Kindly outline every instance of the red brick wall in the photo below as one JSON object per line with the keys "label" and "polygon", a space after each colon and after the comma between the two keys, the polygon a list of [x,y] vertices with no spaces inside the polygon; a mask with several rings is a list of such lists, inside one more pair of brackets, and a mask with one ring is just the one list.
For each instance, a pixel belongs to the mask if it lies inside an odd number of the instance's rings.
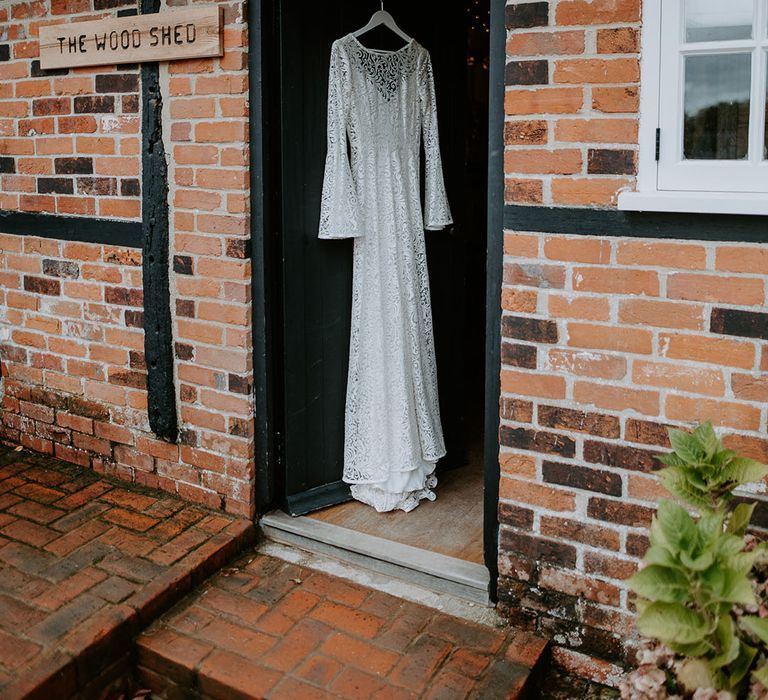
{"label": "red brick wall", "polygon": [[[247,145],[247,32],[241,3],[224,3],[224,57],[161,64],[160,77],[164,101],[164,142],[169,161],[172,269],[171,292],[180,428],[179,445],[156,440],[148,428],[140,250],[54,240],[3,234],[0,222],[0,353],[2,366],[0,438],[129,479],[163,488],[187,499],[238,514],[254,514],[254,467],[251,331]],[[93,163],[94,177],[113,180],[117,193],[140,171],[138,114],[125,115],[128,93],[67,95],[66,104],[76,111],[77,98],[111,101],[116,113],[84,115],[97,124],[95,134],[61,136],[62,115],[48,117],[53,133],[37,138],[18,138],[21,117],[0,121],[13,134],[0,141],[4,153],[31,148],[29,159],[52,166],[54,176],[74,180],[74,192],[85,175],[56,173],[57,153],[36,158],[41,145],[56,142],[68,157]],[[33,112],[35,98],[15,100],[28,78],[32,58],[37,52],[35,27],[42,21],[65,21],[93,16],[88,0],[53,1],[53,8],[44,2],[10,4],[11,17],[32,17],[6,26],[13,56],[23,40],[29,58],[0,62],[1,88],[14,98],[0,101],[0,111],[18,102]],[[121,212],[131,218],[139,217],[138,197],[116,197],[106,195],[50,195],[51,212],[64,213],[61,201],[81,202],[69,209],[92,215],[117,216],[112,203],[132,204]],[[76,70],[83,87],[135,87],[136,70],[118,73],[102,67]],[[10,187],[20,176],[2,175],[0,209],[23,208],[21,197]],[[56,93],[59,78],[41,79]],[[29,180],[37,190],[44,177]],[[105,9],[105,0],[94,0],[98,10]],[[118,155],[94,154],[94,148]],[[13,153],[14,168],[22,157]]]}
{"label": "red brick wall", "polygon": [[[563,646],[597,657],[621,659],[623,639],[631,634],[631,603],[623,580],[634,571],[647,546],[646,530],[658,499],[667,495],[651,472],[655,455],[667,447],[666,426],[691,426],[695,421],[712,420],[732,448],[768,462],[768,315],[764,309],[768,272],[768,251],[762,246],[616,238],[612,239],[506,232],[502,330],[502,398],[500,511],[500,565],[502,597],[512,616],[558,634]],[[556,653],[564,663],[574,660],[562,650]],[[760,513],[760,524],[768,527],[768,519]]]}
{"label": "red brick wall", "polygon": [[41,70],[38,58],[38,34],[40,25],[89,20],[113,15],[115,6],[136,6],[135,0],[33,0],[26,2],[7,2],[0,9],[0,209],[117,218],[137,219],[140,215],[140,102],[138,92],[139,76],[136,67],[112,67]]}
{"label": "red brick wall", "polygon": [[[247,26],[244,17],[245,5],[223,2],[225,27],[223,37],[225,52],[222,58],[181,61],[168,64],[168,73],[160,78],[168,99],[166,140],[169,163],[173,263],[172,290],[182,433],[180,479],[187,481],[185,474],[200,475],[201,486],[214,494],[228,494],[227,502],[233,512],[254,512],[253,371],[251,333],[251,266],[248,254],[249,231]],[[175,0],[168,5],[195,4]]]}
{"label": "red brick wall", "polygon": [[552,0],[528,2],[507,2],[507,52],[505,109],[506,113],[505,140],[506,202],[520,204],[549,204],[570,206],[611,205],[620,189],[632,186],[636,172],[639,84],[639,36],[640,0]]}
{"label": "red brick wall", "polygon": [[[606,682],[616,682],[620,664],[632,657],[633,605],[624,580],[635,571],[647,545],[647,527],[658,500],[666,495],[653,474],[654,455],[668,448],[665,430],[711,419],[731,448],[768,462],[768,314],[765,309],[768,280],[768,249],[763,245],[505,232],[502,306],[499,590],[503,609],[514,621],[554,636],[557,663]],[[635,187],[638,127],[640,0],[556,0],[507,3],[506,203],[571,207],[576,222],[579,207],[614,208],[619,189]],[[758,509],[758,526],[768,528],[767,509]]]}

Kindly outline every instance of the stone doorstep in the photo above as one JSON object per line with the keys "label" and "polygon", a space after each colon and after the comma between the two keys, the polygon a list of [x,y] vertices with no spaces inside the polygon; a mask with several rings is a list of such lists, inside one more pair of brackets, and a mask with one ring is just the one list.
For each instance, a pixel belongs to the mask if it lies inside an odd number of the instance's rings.
{"label": "stone doorstep", "polygon": [[105,669],[125,656],[135,636],[243,550],[255,542],[256,530],[253,523],[247,520],[236,520],[156,578],[122,604],[102,609],[93,616],[87,628],[77,638],[68,640],[67,649],[57,649],[36,659],[17,681],[3,689],[3,700],[49,700],[53,698],[67,699],[74,696]]}

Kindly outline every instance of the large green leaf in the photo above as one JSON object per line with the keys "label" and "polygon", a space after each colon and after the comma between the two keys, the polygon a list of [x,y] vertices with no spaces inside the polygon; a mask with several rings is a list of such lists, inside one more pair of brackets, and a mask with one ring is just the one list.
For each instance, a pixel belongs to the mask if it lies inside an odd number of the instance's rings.
{"label": "large green leaf", "polygon": [[656,455],[656,459],[659,461],[669,466],[686,466],[687,462],[673,452]]}
{"label": "large green leaf", "polygon": [[693,544],[680,552],[680,561],[687,568],[694,571],[704,571],[714,564],[718,541],[724,536],[722,528],[723,516],[718,513],[709,513],[702,516],[696,524],[696,536]]}
{"label": "large green leaf", "polygon": [[721,468],[728,464],[729,462],[737,456],[737,453],[731,450],[724,449],[717,452],[714,456],[711,461],[714,466]]}
{"label": "large green leaf", "polygon": [[683,602],[689,597],[689,583],[687,577],[678,570],[655,564],[641,569],[629,579],[629,584],[638,595],[651,600],[661,601],[670,603]]}
{"label": "large green leaf", "polygon": [[727,467],[728,480],[738,485],[760,481],[766,476],[768,476],[768,466],[757,461],[747,458],[734,458]]}
{"label": "large green leaf", "polygon": [[670,542],[668,541],[656,514],[652,519],[649,534],[649,540],[651,548],[658,547],[669,551],[672,556],[675,557],[679,554],[679,546],[674,542]]}
{"label": "large green leaf", "polygon": [[743,536],[739,536],[731,534],[725,534],[717,540],[716,550],[717,556],[727,561],[731,564],[731,558],[741,553],[744,547],[744,543]]}
{"label": "large green leaf", "polygon": [[635,600],[635,606],[636,612],[638,616],[642,614],[653,602],[638,596]]}
{"label": "large green leaf", "polygon": [[736,535],[743,536],[751,520],[755,508],[757,504],[754,502],[752,503],[742,503],[736,506],[733,510],[728,521],[727,531]]}
{"label": "large green leaf", "polygon": [[697,528],[700,536],[700,540],[703,545],[713,543],[723,532],[723,516],[719,513],[710,513],[702,516],[697,523]]}
{"label": "large green leaf", "polygon": [[739,655],[729,668],[730,672],[729,678],[731,687],[735,687],[746,675],[751,667],[758,650],[754,647],[741,641]]}
{"label": "large green leaf", "polygon": [[730,615],[724,615],[718,621],[716,633],[721,651],[720,654],[712,658],[709,662],[712,669],[719,669],[733,662],[739,656],[740,650],[740,643],[736,634],[735,625]]}
{"label": "large green leaf", "polygon": [[703,571],[709,568],[714,563],[714,552],[710,550],[706,550],[696,557],[691,557],[686,551],[682,551],[680,555],[680,562],[686,567],[694,571]]}
{"label": "large green leaf", "polygon": [[704,512],[711,510],[710,502],[705,491],[696,488],[692,486],[679,467],[668,467],[659,473],[663,484],[670,492],[695,507]]}
{"label": "large green leaf", "polygon": [[681,568],[680,564],[673,554],[664,546],[660,544],[655,544],[650,546],[645,555],[644,560],[645,564],[655,564],[668,567]]}
{"label": "large green leaf", "polygon": [[723,571],[724,577],[723,588],[719,597],[721,601],[737,604],[746,605],[756,605],[757,603],[750,579],[743,572],[730,568],[725,568]]}
{"label": "large green leaf", "polygon": [[740,621],[741,625],[751,632],[764,643],[768,644],[768,618],[762,618],[755,616],[742,616]]}
{"label": "large green leaf", "polygon": [[691,644],[674,644],[674,651],[684,656],[691,657],[697,657],[705,655],[713,650],[713,645],[706,640],[703,640],[699,642]]}
{"label": "large green leaf", "polygon": [[748,575],[757,562],[766,562],[766,549],[759,545],[751,551],[747,552],[743,551],[729,558],[728,563],[731,568],[745,575]]}
{"label": "large green leaf", "polygon": [[681,663],[676,674],[677,678],[680,683],[687,691],[692,692],[699,688],[710,688],[714,686],[715,682],[713,676],[707,663],[703,659],[688,658]]}
{"label": "large green leaf", "polygon": [[693,434],[705,452],[705,459],[710,460],[722,448],[722,444],[718,438],[714,430],[710,421],[701,424],[694,430]]}
{"label": "large green leaf", "polygon": [[642,615],[637,619],[637,629],[646,636],[656,638],[668,644],[694,644],[702,641],[707,633],[707,625],[705,620],[700,614],[677,603],[655,602],[646,608]]}
{"label": "large green leaf", "polygon": [[709,596],[712,600],[721,600],[722,595],[726,587],[726,577],[723,568],[719,566],[714,566],[706,571],[701,573],[699,577],[699,582],[701,587]]}
{"label": "large green leaf", "polygon": [[674,429],[669,429],[669,438],[674,452],[688,463],[695,464],[702,460],[706,456],[705,451],[694,434]]}
{"label": "large green leaf", "polygon": [[671,545],[670,549],[674,552],[687,548],[696,536],[696,526],[689,513],[682,507],[670,500],[661,500],[657,510],[656,519],[666,541]]}
{"label": "large green leaf", "polygon": [[689,486],[695,490],[706,491],[708,488],[708,484],[700,471],[693,467],[685,466],[681,467],[676,467],[687,482]]}
{"label": "large green leaf", "polygon": [[745,572],[731,567],[719,566],[714,566],[701,574],[699,580],[702,589],[708,593],[712,603],[721,603],[726,605],[726,612],[731,604],[754,605],[756,601],[751,582]]}

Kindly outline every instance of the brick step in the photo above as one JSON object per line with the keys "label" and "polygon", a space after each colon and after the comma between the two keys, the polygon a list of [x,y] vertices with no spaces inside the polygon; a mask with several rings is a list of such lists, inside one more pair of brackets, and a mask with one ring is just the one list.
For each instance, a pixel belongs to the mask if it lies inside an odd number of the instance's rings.
{"label": "brick step", "polygon": [[537,675],[547,658],[548,642],[527,632],[509,628],[499,629],[459,619],[433,609],[259,553],[217,574],[147,629],[136,641],[138,684],[169,700],[188,698],[228,700],[259,698],[439,698],[537,698]]}
{"label": "brick step", "polygon": [[0,479],[2,483],[0,554],[0,621],[0,697],[4,700],[55,700],[102,698],[113,685],[120,686],[130,678],[132,642],[135,636],[256,540],[254,522],[188,504],[163,492],[123,482],[51,458],[0,446]]}
{"label": "brick step", "polygon": [[163,612],[179,601],[197,585],[254,541],[255,529],[250,521],[238,520],[232,522],[224,531],[212,536],[206,543],[146,584],[123,604],[104,607],[90,617],[75,634],[71,634],[61,648],[55,648],[40,655],[18,679],[3,688],[1,695],[4,700],[46,700],[50,698],[101,697],[101,692],[113,679],[130,673],[130,659],[127,653],[132,639]]}

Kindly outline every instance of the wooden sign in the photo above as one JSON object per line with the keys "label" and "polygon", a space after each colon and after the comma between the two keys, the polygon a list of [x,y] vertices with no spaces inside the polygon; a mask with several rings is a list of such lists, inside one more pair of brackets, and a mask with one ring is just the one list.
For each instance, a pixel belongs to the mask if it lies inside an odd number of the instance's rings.
{"label": "wooden sign", "polygon": [[45,69],[158,61],[217,56],[221,56],[223,52],[221,32],[222,22],[221,8],[217,6],[187,8],[159,13],[121,17],[40,27],[40,67]]}

